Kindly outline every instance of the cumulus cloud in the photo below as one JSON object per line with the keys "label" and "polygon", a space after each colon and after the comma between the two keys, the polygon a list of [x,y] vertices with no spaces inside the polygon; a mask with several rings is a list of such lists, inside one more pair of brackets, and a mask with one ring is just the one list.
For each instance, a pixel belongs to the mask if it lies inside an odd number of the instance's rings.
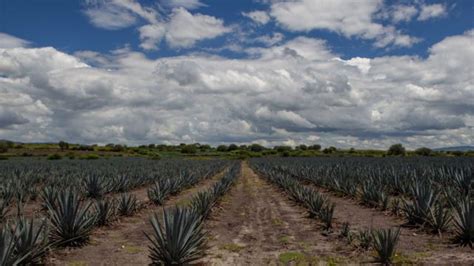
{"label": "cumulus cloud", "polygon": [[439,17],[445,16],[447,13],[446,8],[444,5],[440,4],[436,4],[428,5],[425,4],[421,6],[420,16],[419,14],[418,20],[423,21],[434,18]]}
{"label": "cumulus cloud", "polygon": [[356,1],[334,0],[313,1],[311,0],[296,0],[294,1],[280,1],[274,2],[271,6],[271,16],[275,18],[280,25],[285,28],[292,31],[308,31],[320,29],[329,30],[338,33],[347,37],[357,37],[365,39],[372,39],[376,40],[375,46],[384,47],[389,45],[402,46],[410,46],[419,41],[417,38],[404,34],[392,26],[385,26],[372,20],[376,13],[380,11],[383,3],[381,0],[362,0]]}
{"label": "cumulus cloud", "polygon": [[55,141],[59,139],[90,143],[126,142],[131,144],[161,142],[171,143],[188,142],[216,143],[227,142],[276,144],[318,142],[327,146],[384,148],[395,142],[405,143],[408,147],[474,144],[474,90],[472,77],[474,56],[474,30],[460,35],[448,37],[431,47],[426,58],[411,56],[394,56],[342,59],[331,51],[324,41],[312,38],[299,37],[268,48],[247,49],[248,58],[234,59],[198,54],[150,59],[143,54],[125,49],[101,56],[101,62],[87,63],[86,59],[94,56],[93,52],[85,51],[71,56],[52,48],[0,48],[0,137],[24,141]]}
{"label": "cumulus cloud", "polygon": [[210,16],[198,13],[194,15],[187,10],[195,9],[204,6],[199,0],[170,0],[165,2],[164,5],[172,10],[159,13],[156,8],[146,7],[134,0],[86,0],[87,8],[83,11],[89,18],[92,24],[100,28],[111,30],[122,29],[137,24],[139,19],[147,22],[138,28],[139,35],[141,42],[140,47],[146,50],[157,50],[160,42],[164,39],[168,45],[174,48],[187,48],[193,46],[196,42],[207,39],[211,39],[231,31],[231,28],[225,26],[223,20]]}
{"label": "cumulus cloud", "polygon": [[171,8],[182,7],[189,10],[196,9],[207,6],[198,0],[166,0],[164,1],[163,1],[165,5]]}
{"label": "cumulus cloud", "polygon": [[408,5],[397,5],[392,8],[390,15],[394,23],[403,22],[407,22],[412,20],[414,16],[418,13],[418,9],[414,6]]}
{"label": "cumulus cloud", "polygon": [[0,32],[0,48],[8,48],[25,47],[29,45],[29,42],[25,40],[21,39],[5,33]]}
{"label": "cumulus cloud", "polygon": [[138,18],[142,18],[151,23],[157,23],[157,14],[154,9],[142,7],[139,3],[134,0],[86,0],[85,2],[87,7],[84,11],[84,14],[87,15],[91,23],[97,27],[110,30],[116,30],[132,26],[137,22]]}
{"label": "cumulus cloud", "polygon": [[256,23],[262,25],[264,25],[268,23],[271,19],[267,12],[263,11],[252,11],[250,12],[243,12],[242,15],[250,19]]}

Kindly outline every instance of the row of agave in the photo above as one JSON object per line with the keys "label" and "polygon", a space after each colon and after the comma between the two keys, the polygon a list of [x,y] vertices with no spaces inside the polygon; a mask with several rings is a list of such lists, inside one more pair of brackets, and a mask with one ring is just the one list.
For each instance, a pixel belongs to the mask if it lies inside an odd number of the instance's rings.
{"label": "row of agave", "polygon": [[154,231],[150,234],[145,233],[150,242],[149,248],[150,252],[149,256],[153,265],[187,265],[201,258],[206,245],[206,233],[203,228],[203,223],[217,202],[230,188],[240,174],[240,167],[239,163],[234,163],[232,167],[225,173],[222,179],[207,190],[202,192],[198,192],[192,199],[188,207],[180,207],[176,206],[163,212],[161,219],[157,213],[150,218],[150,222]]}
{"label": "row of agave", "polygon": [[[287,192],[293,200],[304,205],[308,210],[310,218],[319,218],[323,223],[323,230],[330,230],[332,227],[332,223],[335,204],[329,202],[328,198],[311,188],[303,185],[298,181],[288,176],[277,169],[269,167],[265,165],[254,162],[253,167],[261,174],[265,176],[271,181],[275,183],[281,188]],[[392,261],[399,238],[400,233],[400,229],[394,228],[389,229],[383,229],[366,231],[362,231],[360,235],[363,240],[361,241],[362,245],[366,245],[365,250],[371,245],[377,253],[377,262],[388,264]],[[350,237],[349,224],[345,222],[341,234],[345,237]]]}
{"label": "row of agave", "polygon": [[[0,265],[38,264],[48,248],[62,246],[71,246],[75,247],[85,245],[89,240],[90,234],[95,227],[110,224],[118,215],[125,216],[131,215],[141,206],[134,194],[122,193],[115,198],[109,197],[96,200],[89,200],[83,192],[70,187],[62,189],[52,186],[48,186],[40,193],[47,215],[41,224],[21,217],[4,223],[0,236]],[[201,178],[197,173],[203,173],[203,177],[207,177],[220,170],[209,163],[207,171],[198,171],[193,175],[179,175],[174,178],[184,180],[178,189],[182,189],[195,183]]]}
{"label": "row of agave", "polygon": [[[28,201],[35,201],[42,196],[54,196],[52,192],[74,187],[85,197],[99,199],[108,193],[123,193],[135,188],[178,177],[186,179],[190,179],[212,175],[222,170],[226,163],[218,160],[212,160],[201,162],[189,160],[165,160],[159,161],[140,159],[104,159],[93,161],[87,161],[90,165],[78,160],[53,161],[24,159],[0,161],[0,222],[3,222],[12,205],[21,207]],[[31,161],[31,166],[25,163]]]}
{"label": "row of agave", "polygon": [[474,172],[472,159],[466,158],[430,158],[426,159],[412,158],[302,158],[295,159],[289,158],[287,159],[253,159],[254,163],[285,174],[293,178],[309,181],[333,191],[338,194],[359,199],[362,204],[373,207],[378,207],[384,210],[391,208],[393,213],[404,215],[409,224],[429,229],[429,231],[440,234],[446,231],[454,231],[454,241],[464,246],[468,245],[472,247],[474,242]]}
{"label": "row of agave", "polygon": [[267,179],[276,184],[282,189],[286,191],[293,200],[301,204],[307,208],[309,213],[309,217],[313,218],[320,219],[323,224],[323,229],[328,231],[332,229],[333,213],[334,215],[335,204],[329,201],[329,199],[314,189],[308,186],[304,186],[303,184],[284,173],[275,169],[267,167],[265,165],[256,163],[253,161],[252,167],[259,173],[267,178]]}

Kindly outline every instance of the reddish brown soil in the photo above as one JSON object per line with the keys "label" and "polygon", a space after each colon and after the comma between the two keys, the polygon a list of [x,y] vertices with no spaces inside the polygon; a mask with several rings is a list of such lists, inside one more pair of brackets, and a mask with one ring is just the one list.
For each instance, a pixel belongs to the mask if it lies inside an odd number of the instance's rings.
{"label": "reddish brown soil", "polygon": [[[148,257],[148,240],[145,236],[144,232],[151,233],[152,229],[148,219],[156,212],[161,218],[162,209],[170,207],[179,204],[187,204],[193,195],[199,191],[205,190],[222,177],[222,173],[208,179],[204,180],[194,187],[185,190],[175,196],[169,198],[162,208],[148,203],[144,209],[132,217],[124,217],[114,225],[96,230],[92,235],[90,244],[81,248],[75,249],[67,249],[55,251],[53,255],[48,260],[48,265],[147,265],[151,262]],[[146,188],[136,192],[137,197],[143,201],[147,200]]]}

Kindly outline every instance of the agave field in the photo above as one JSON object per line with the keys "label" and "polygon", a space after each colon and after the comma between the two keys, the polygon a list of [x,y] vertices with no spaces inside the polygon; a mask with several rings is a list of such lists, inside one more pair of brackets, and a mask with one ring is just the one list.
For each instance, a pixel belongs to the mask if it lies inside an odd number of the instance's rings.
{"label": "agave field", "polygon": [[14,159],[0,162],[0,265],[46,264],[51,265],[183,265],[196,263],[210,265],[234,265],[364,263],[370,262],[389,263],[461,264],[470,265],[474,262],[473,248],[474,232],[474,161],[467,158],[393,158],[256,158],[241,162],[229,160],[186,160],[182,159],[156,160],[133,158],[116,158],[93,160],[64,160]]}

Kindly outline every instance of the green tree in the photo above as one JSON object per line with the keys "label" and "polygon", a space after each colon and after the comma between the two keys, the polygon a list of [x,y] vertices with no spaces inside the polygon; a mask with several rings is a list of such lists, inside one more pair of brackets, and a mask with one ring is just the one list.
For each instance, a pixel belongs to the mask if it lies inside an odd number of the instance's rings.
{"label": "green tree", "polygon": [[229,151],[233,151],[238,149],[238,146],[235,144],[230,144],[227,150]]}
{"label": "green tree", "polygon": [[402,144],[398,143],[400,144],[395,144],[391,145],[387,152],[388,155],[399,156],[404,156],[406,152],[406,151]]}
{"label": "green tree", "polygon": [[260,152],[264,150],[265,148],[264,146],[257,144],[253,144],[250,146],[250,150],[253,152]]}
{"label": "green tree", "polygon": [[426,147],[422,147],[417,149],[416,148],[415,152],[417,155],[424,156],[430,156],[432,154],[432,150]]}
{"label": "green tree", "polygon": [[309,145],[308,150],[313,150],[317,151],[321,150],[321,145],[317,144],[315,144],[310,146]]}
{"label": "green tree", "polygon": [[69,143],[68,143],[64,141],[60,141],[58,144],[61,150],[63,151],[69,149]]}
{"label": "green tree", "polygon": [[226,152],[228,149],[229,148],[225,145],[220,145],[217,147],[217,151],[220,152]]}
{"label": "green tree", "polygon": [[187,145],[181,148],[181,153],[192,154],[198,153],[197,152],[197,147],[198,146],[190,144],[192,145]]}

